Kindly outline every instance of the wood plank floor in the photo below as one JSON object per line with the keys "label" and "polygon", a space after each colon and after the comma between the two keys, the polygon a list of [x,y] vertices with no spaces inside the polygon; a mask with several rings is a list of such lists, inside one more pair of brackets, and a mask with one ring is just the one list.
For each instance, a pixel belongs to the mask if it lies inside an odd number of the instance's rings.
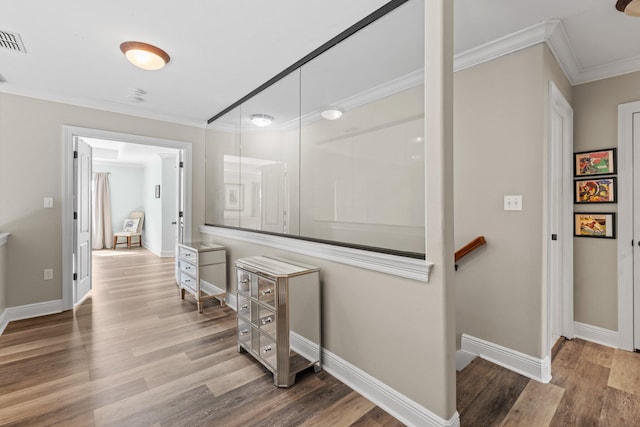
{"label": "wood plank floor", "polygon": [[188,296],[182,301],[175,284],[173,259],[159,258],[141,249],[97,251],[94,255],[94,288],[91,294],[75,311],[10,323],[0,338],[0,426],[251,426],[403,426],[398,421],[325,372],[315,374],[312,369],[299,374],[295,385],[288,390],[273,387],[272,375],[250,356],[236,352],[236,319],[234,311],[213,301],[206,303],[203,314],[198,314],[194,300]]}
{"label": "wood plank floor", "polygon": [[[98,251],[94,257],[94,289],[89,298],[74,311],[10,323],[0,339],[0,426],[265,426],[403,426],[398,421],[325,372],[316,374],[311,370],[298,376],[296,385],[289,389],[274,388],[271,374],[252,358],[236,351],[235,311],[214,302],[206,303],[203,314],[198,314],[193,299],[180,300],[173,276],[174,260],[158,258],[143,249]],[[640,354],[621,351],[576,339],[562,342],[552,363],[553,379],[550,384],[541,384],[478,358],[457,375],[457,406],[463,427],[492,426],[640,426]]]}
{"label": "wood plank floor", "polygon": [[590,426],[635,427],[640,426],[640,354],[618,350],[578,339],[559,341],[552,363],[552,381],[548,384],[541,384],[479,358],[474,359],[471,364],[457,374],[457,406],[462,426],[522,426],[531,427],[564,426]]}

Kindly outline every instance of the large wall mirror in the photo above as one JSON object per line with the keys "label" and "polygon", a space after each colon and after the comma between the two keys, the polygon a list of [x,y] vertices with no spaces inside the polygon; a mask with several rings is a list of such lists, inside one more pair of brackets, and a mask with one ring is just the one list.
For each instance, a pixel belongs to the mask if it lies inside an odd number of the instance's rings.
{"label": "large wall mirror", "polygon": [[410,0],[311,60],[209,124],[206,139],[206,207],[205,222],[209,225],[227,226],[403,252],[425,253],[424,202],[425,187],[424,168],[424,1]]}

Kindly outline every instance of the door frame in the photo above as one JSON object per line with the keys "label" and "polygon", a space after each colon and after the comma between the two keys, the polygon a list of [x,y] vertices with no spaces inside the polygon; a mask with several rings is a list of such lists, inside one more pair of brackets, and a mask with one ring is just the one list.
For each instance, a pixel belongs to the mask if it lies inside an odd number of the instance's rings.
{"label": "door frame", "polygon": [[80,137],[93,138],[123,142],[180,149],[184,151],[184,200],[184,236],[191,236],[192,212],[192,144],[186,142],[145,136],[128,134],[73,126],[63,125],[62,134],[63,173],[62,194],[62,281],[62,310],[73,310],[73,232],[74,228],[73,219],[74,208],[73,203],[74,170],[73,153],[73,140],[75,136]]}
{"label": "door frame", "polygon": [[[546,324],[546,344],[545,349],[550,360],[552,347],[552,319],[555,315],[559,321],[560,334],[570,339],[574,337],[573,250],[573,221],[572,180],[571,176],[573,151],[573,109],[553,81],[549,81],[547,133],[547,161],[546,218],[544,241],[546,252]],[[563,119],[565,124],[561,130],[560,141],[551,124],[554,114]],[[556,230],[552,229],[552,208],[561,206],[562,212],[557,219]],[[553,278],[559,279],[559,289],[552,289]],[[554,242],[550,236],[554,233],[558,234],[558,240]],[[551,191],[554,187],[561,189],[557,192]],[[558,312],[553,312],[554,307]],[[556,301],[552,303],[554,296]]]}
{"label": "door frame", "polygon": [[618,136],[617,161],[618,169],[617,173],[618,179],[618,243],[618,347],[623,350],[634,351],[634,268],[633,264],[634,250],[633,201],[634,197],[633,182],[633,115],[640,113],[640,101],[637,101],[618,105]]}

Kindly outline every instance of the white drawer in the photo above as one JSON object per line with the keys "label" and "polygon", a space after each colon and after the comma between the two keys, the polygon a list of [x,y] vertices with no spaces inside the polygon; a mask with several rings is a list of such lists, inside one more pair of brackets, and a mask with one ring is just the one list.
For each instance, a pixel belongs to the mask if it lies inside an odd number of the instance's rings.
{"label": "white drawer", "polygon": [[251,349],[252,335],[252,329],[251,324],[242,318],[238,317],[238,341],[242,344],[247,348]]}
{"label": "white drawer", "polygon": [[192,249],[180,246],[179,248],[178,255],[179,259],[192,262],[192,263],[197,264],[197,251],[193,250]]}

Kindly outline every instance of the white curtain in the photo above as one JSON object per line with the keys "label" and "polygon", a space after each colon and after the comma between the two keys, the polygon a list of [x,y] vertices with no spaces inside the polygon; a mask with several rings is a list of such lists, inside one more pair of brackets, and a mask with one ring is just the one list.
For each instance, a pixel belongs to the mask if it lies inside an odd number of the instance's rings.
{"label": "white curtain", "polygon": [[111,212],[111,203],[109,181],[109,173],[97,172],[94,177],[92,232],[92,249],[112,248],[112,237],[113,239]]}

